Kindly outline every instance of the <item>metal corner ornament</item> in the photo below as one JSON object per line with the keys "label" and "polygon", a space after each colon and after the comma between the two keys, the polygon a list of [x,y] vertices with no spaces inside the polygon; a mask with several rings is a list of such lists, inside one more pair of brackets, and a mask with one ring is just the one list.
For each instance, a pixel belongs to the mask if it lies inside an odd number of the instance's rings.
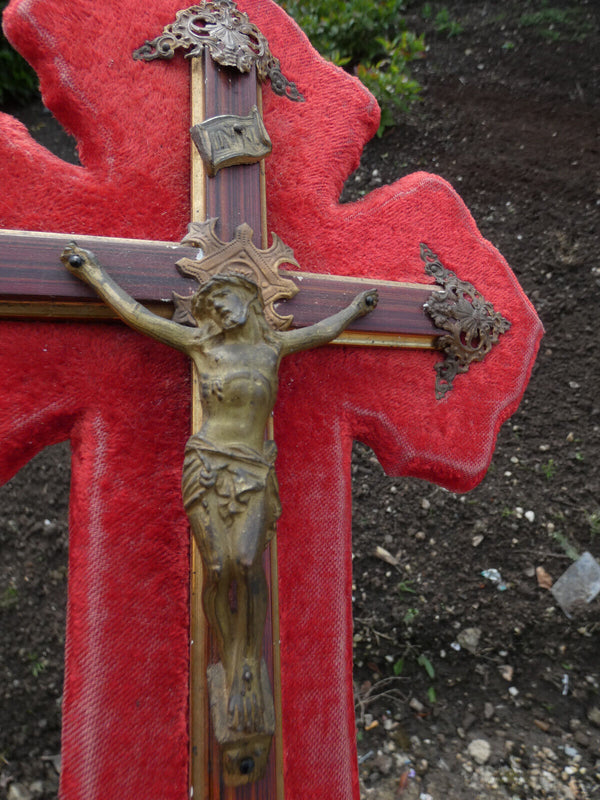
{"label": "metal corner ornament", "polygon": [[435,389],[437,400],[442,399],[453,387],[453,381],[458,374],[467,372],[471,363],[482,361],[499,339],[500,335],[508,331],[511,325],[471,284],[458,278],[455,273],[445,267],[427,245],[421,243],[420,252],[427,274],[433,277],[442,290],[433,292],[424,307],[436,326],[448,333],[438,338],[437,346],[445,355],[445,360],[434,367],[437,373]]}
{"label": "metal corner ornament", "polygon": [[277,94],[295,101],[303,101],[304,98],[295,85],[282,74],[279,59],[272,55],[266,37],[250,20],[246,13],[239,11],[232,0],[215,0],[202,3],[177,12],[175,22],[165,26],[163,33],[134,51],[134,58],[147,61],[159,58],[171,59],[177,48],[187,49],[186,58],[200,55],[204,47],[208,49],[214,61],[223,66],[232,67],[246,74],[255,65],[260,81],[270,80],[272,90]]}

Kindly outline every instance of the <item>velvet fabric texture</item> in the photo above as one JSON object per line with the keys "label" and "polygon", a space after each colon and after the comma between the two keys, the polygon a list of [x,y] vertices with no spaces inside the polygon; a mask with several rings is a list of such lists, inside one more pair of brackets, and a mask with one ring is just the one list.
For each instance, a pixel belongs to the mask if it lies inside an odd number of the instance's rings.
{"label": "velvet fabric texture", "polygon": [[[275,424],[283,514],[278,525],[285,784],[287,800],[358,798],[352,693],[351,534],[350,456],[353,438],[372,446],[387,472],[431,480],[454,491],[466,491],[483,479],[500,425],[515,411],[526,385],[542,333],[540,321],[501,255],[481,235],[458,194],[440,177],[416,172],[347,206],[337,203],[343,182],[357,166],[364,143],[376,132],[379,112],[373,97],[354,79],[319,58],[297,26],[271,0],[241,0],[238,4],[266,34],[287,78],[296,82],[307,102],[297,105],[264,89],[265,121],[274,145],[266,166],[269,225],[293,250],[303,270],[426,283],[418,245],[424,241],[461,278],[472,282],[513,325],[483,363],[474,365],[442,402],[434,399],[435,352],[329,347],[288,358],[282,366]],[[120,800],[126,796],[181,800],[187,796],[188,532],[180,494],[181,465],[189,426],[189,367],[182,356],[115,323],[0,322],[0,479],[7,480],[42,447],[69,438],[73,455],[61,797],[65,800]],[[100,3],[89,0],[13,0],[3,17],[7,36],[38,72],[44,102],[78,142],[82,167],[65,164],[33,141],[19,121],[0,116],[0,223],[1,227],[178,241],[185,233],[189,215],[188,65],[182,58],[149,64],[132,61],[131,52],[173,20],[180,5],[174,0],[124,0]]]}

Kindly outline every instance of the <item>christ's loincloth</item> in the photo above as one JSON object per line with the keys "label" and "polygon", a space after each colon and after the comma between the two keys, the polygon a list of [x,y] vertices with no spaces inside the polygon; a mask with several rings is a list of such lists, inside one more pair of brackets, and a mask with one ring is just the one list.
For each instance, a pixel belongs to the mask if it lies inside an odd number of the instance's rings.
{"label": "christ's loincloth", "polygon": [[236,515],[245,511],[252,494],[263,491],[265,498],[266,541],[270,540],[275,533],[276,523],[281,513],[278,484],[274,466],[277,453],[275,442],[266,440],[262,454],[247,445],[238,444],[227,447],[218,446],[197,434],[191,436],[186,444],[182,480],[183,505],[188,513],[198,502],[207,507],[207,495],[212,492],[216,496],[219,513],[223,520],[231,524]]}

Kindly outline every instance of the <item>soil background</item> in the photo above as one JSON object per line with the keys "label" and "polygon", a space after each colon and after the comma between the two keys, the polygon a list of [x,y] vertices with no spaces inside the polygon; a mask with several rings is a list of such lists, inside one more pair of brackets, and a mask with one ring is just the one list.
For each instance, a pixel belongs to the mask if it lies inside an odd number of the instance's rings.
{"label": "soil background", "polygon": [[[438,800],[470,798],[600,798],[600,597],[568,619],[538,578],[555,580],[587,550],[600,561],[600,374],[597,347],[600,270],[598,258],[599,164],[600,6],[595,2],[451,2],[443,4],[407,3],[407,27],[426,34],[427,52],[413,70],[423,87],[422,100],[395,127],[367,145],[359,170],[348,180],[342,199],[353,200],[412,171],[425,170],[441,175],[457,187],[484,235],[503,253],[541,317],[547,332],[521,408],[501,430],[492,464],[482,484],[468,495],[458,496],[427,483],[387,477],[368,448],[357,443],[353,462],[354,516],[355,694],[363,797]],[[0,799],[56,798],[60,765],[60,716],[67,576],[69,452],[67,443],[44,451],[0,491]],[[76,147],[38,101],[25,109],[4,109],[20,117],[38,140],[67,160],[77,162]],[[491,568],[501,572],[501,586],[481,574]]]}

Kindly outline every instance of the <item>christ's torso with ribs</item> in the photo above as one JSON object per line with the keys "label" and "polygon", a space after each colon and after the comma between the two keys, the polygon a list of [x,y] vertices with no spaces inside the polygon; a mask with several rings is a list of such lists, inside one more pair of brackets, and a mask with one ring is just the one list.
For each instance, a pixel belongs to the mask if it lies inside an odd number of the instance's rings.
{"label": "christ's torso with ribs", "polygon": [[199,353],[196,349],[190,354],[196,367],[200,381],[203,416],[201,435],[209,441],[225,445],[243,443],[260,452],[263,448],[264,430],[275,402],[277,391],[277,374],[279,355],[276,347],[266,344],[231,343],[212,346]]}

